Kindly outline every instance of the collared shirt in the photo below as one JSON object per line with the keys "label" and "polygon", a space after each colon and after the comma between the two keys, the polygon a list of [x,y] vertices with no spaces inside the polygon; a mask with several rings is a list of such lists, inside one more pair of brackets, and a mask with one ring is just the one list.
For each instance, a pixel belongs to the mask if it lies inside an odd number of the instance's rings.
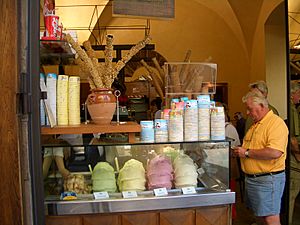
{"label": "collared shirt", "polygon": [[263,118],[263,119],[257,122],[250,127],[243,140],[243,147],[247,149],[254,149],[256,150],[269,147],[280,151],[284,153],[277,159],[266,160],[262,160],[250,158],[241,158],[241,163],[242,169],[245,173],[250,174],[255,174],[271,172],[279,171],[285,169],[286,150],[288,141],[288,129],[286,125],[282,119],[278,116],[274,114],[271,109]]}
{"label": "collared shirt", "polygon": [[[245,132],[246,134],[248,130],[253,124],[254,123],[251,117],[248,116],[246,119],[245,124]],[[270,110],[272,110],[274,114],[278,115],[279,117],[279,114],[276,108],[270,104],[268,106]]]}
{"label": "collared shirt", "polygon": [[238,133],[236,129],[230,122],[226,122],[225,125],[225,133],[226,137],[228,137],[234,140],[232,141],[231,142],[231,147],[239,146],[241,144],[240,141]]}

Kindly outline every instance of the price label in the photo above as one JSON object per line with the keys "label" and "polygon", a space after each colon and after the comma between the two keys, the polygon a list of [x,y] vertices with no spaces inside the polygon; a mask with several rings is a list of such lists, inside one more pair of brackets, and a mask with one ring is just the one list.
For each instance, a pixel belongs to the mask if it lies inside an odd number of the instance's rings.
{"label": "price label", "polygon": [[195,187],[183,187],[182,189],[182,193],[185,194],[195,194],[196,192],[196,191]]}
{"label": "price label", "polygon": [[109,198],[109,196],[108,192],[94,192],[93,194],[95,199],[105,199]]}
{"label": "price label", "polygon": [[168,194],[167,189],[165,188],[158,188],[153,190],[156,197],[165,196],[169,195]]}
{"label": "price label", "polygon": [[123,198],[133,198],[137,197],[137,192],[135,191],[123,191],[122,194]]}

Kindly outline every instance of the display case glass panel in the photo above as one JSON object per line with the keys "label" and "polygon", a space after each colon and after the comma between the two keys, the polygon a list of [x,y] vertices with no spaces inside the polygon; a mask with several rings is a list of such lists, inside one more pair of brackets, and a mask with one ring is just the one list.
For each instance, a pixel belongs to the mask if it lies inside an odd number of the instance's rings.
{"label": "display case glass panel", "polygon": [[[78,138],[74,138],[56,139],[47,139],[48,143],[43,146],[44,161],[47,150],[54,153],[57,149],[61,150],[64,157],[65,166],[70,172],[73,177],[73,182],[66,181],[59,172],[54,162],[45,178],[45,201],[60,200],[60,194],[65,191],[77,191],[77,199],[90,200],[94,199],[93,193],[93,181],[91,172],[99,162],[107,162],[113,169],[115,176],[117,188],[113,191],[109,191],[109,199],[122,198],[120,185],[118,182],[119,171],[123,168],[126,162],[133,159],[141,163],[145,174],[145,185],[143,189],[136,189],[138,197],[152,197],[156,194],[152,191],[156,186],[150,188],[148,171],[150,162],[159,156],[164,156],[171,162],[172,172],[171,186],[167,188],[168,195],[182,195],[182,187],[188,187],[189,182],[185,185],[176,185],[176,176],[191,167],[186,167],[185,163],[191,160],[189,165],[196,169],[196,183],[193,185],[197,193],[215,191],[227,191],[229,188],[229,157],[230,140],[216,141],[183,142],[161,143],[148,143],[138,142],[131,144],[126,144],[119,142],[104,142],[98,138],[86,138],[82,139],[80,134]],[[182,156],[189,158],[176,167],[175,164],[176,158],[180,158]],[[74,188],[83,185],[78,189]]]}

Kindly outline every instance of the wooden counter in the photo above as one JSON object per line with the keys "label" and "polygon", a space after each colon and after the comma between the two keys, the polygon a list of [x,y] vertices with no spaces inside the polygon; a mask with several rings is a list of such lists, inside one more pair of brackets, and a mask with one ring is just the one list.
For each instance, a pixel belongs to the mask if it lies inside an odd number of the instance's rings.
{"label": "wooden counter", "polygon": [[46,216],[46,225],[63,225],[67,224],[78,225],[146,225],[216,225],[228,225],[232,224],[231,213],[231,205],[219,205],[221,206],[200,207],[196,208],[184,209],[179,209],[156,211],[123,213],[101,214],[78,215],[68,216]]}

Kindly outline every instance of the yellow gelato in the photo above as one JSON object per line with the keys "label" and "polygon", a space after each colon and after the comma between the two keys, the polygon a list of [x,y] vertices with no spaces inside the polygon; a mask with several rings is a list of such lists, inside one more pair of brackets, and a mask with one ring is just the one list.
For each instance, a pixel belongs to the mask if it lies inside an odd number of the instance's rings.
{"label": "yellow gelato", "polygon": [[146,179],[145,178],[145,170],[142,163],[137,160],[133,159],[129,159],[131,160],[127,161],[119,172],[118,181],[119,190],[122,191],[141,191],[145,190]]}

